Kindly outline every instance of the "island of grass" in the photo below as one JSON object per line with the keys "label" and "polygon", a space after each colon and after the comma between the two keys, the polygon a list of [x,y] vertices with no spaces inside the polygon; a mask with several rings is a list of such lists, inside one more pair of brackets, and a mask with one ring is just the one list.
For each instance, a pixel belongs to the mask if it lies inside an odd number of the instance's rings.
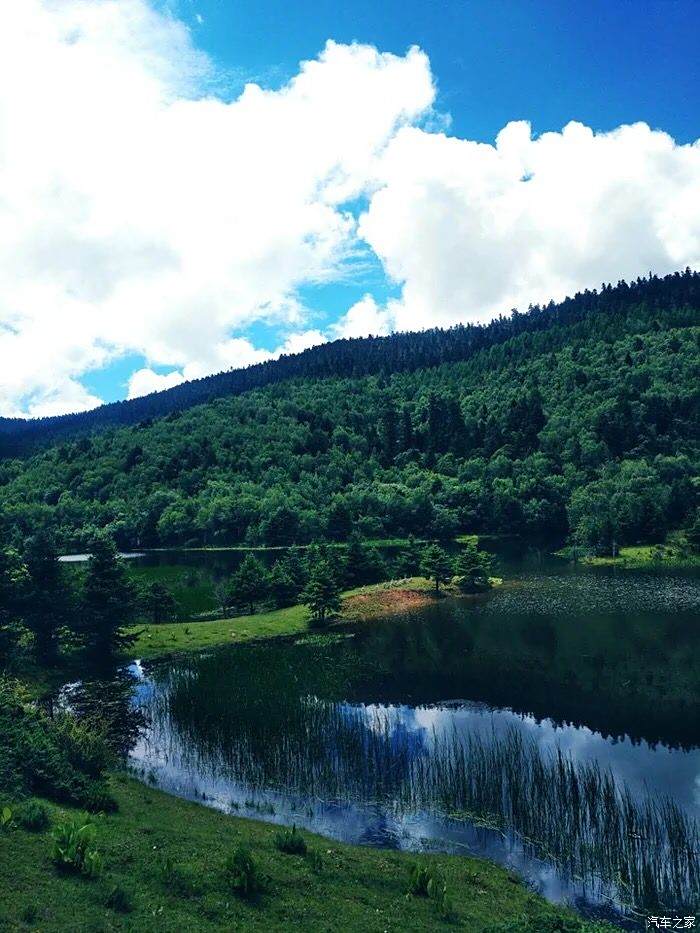
{"label": "island of grass", "polygon": [[[607,925],[585,921],[567,909],[554,907],[524,887],[514,875],[491,863],[463,856],[420,855],[346,845],[303,832],[306,854],[287,854],[286,849],[302,849],[280,843],[280,827],[235,817],[163,793],[118,773],[108,780],[118,809],[113,813],[94,816],[93,844],[103,866],[94,879],[58,869],[52,860],[52,831],[65,820],[85,820],[80,811],[42,802],[51,824],[32,831],[21,825],[22,807],[15,806],[16,819],[0,833],[0,928],[13,931],[34,930],[50,933],[109,930],[152,931],[219,930],[266,931],[416,931],[457,929],[509,933],[597,933],[611,928]],[[260,890],[247,896],[236,886],[230,859],[237,850],[251,855]],[[443,879],[447,896],[444,903],[420,893],[420,873]]]}
{"label": "island of grass", "polygon": [[[168,654],[186,652],[262,639],[299,635],[309,629],[309,610],[301,604],[290,607],[221,619],[206,621],[146,624],[135,627],[136,641],[129,651],[130,655],[145,660],[154,659]],[[350,622],[365,622],[422,608],[445,596],[464,596],[458,585],[451,582],[441,585],[436,596],[434,583],[423,577],[412,577],[357,588],[343,592],[340,613],[330,624],[334,626]],[[501,585],[502,579],[493,577],[489,581],[490,586]]]}
{"label": "island of grass", "polygon": [[615,567],[638,570],[651,569],[676,570],[700,567],[700,550],[691,546],[683,535],[672,535],[663,543],[622,546],[612,554],[597,555],[584,552],[573,546],[566,547],[555,554],[585,565],[599,567]]}

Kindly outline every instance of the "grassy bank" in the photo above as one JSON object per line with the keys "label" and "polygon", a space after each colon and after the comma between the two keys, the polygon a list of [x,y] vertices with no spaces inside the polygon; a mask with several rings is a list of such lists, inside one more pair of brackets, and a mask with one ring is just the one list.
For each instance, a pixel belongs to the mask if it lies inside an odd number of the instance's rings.
{"label": "grassy bank", "polygon": [[[603,567],[619,567],[625,569],[664,569],[668,570],[700,567],[700,552],[691,550],[682,539],[668,541],[663,544],[639,545],[621,547],[614,557],[609,555],[601,556],[585,555],[578,558],[579,562],[585,565]],[[574,556],[570,547],[558,552],[561,556],[570,558]]]}
{"label": "grassy bank", "polygon": [[[229,619],[200,622],[181,622],[158,624],[148,624],[136,627],[138,638],[129,654],[144,659],[155,658],[169,653],[189,651],[271,637],[295,635],[308,630],[308,610],[303,606],[297,606],[235,617]],[[342,611],[338,621],[364,621],[428,604],[434,599],[432,585],[423,578],[416,577],[404,580],[386,582],[347,591],[343,595]]]}
{"label": "grassy bank", "polygon": [[[114,814],[97,817],[95,845],[105,862],[101,876],[92,880],[59,873],[51,862],[51,828],[32,833],[18,826],[0,833],[0,928],[14,931],[35,930],[47,933],[118,930],[147,931],[222,930],[417,931],[449,929],[511,933],[590,932],[609,928],[582,921],[570,911],[557,909],[524,888],[512,874],[490,863],[466,857],[424,856],[345,845],[304,833],[308,848],[307,856],[284,854],[275,847],[275,826],[232,817],[167,795],[119,774],[111,782],[120,809]],[[263,893],[250,901],[235,894],[224,867],[227,858],[240,843],[249,848],[264,878]],[[426,896],[407,896],[410,869],[417,862],[438,870],[444,877],[452,907],[452,918],[442,918],[437,903]],[[53,823],[75,812],[49,805]]]}

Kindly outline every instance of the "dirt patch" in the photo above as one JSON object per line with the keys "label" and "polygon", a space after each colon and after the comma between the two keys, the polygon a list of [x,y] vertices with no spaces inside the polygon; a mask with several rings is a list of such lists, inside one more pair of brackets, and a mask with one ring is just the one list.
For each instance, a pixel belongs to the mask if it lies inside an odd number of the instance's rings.
{"label": "dirt patch", "polygon": [[376,617],[401,613],[423,607],[433,602],[435,598],[431,593],[409,589],[403,589],[397,588],[358,594],[345,598],[343,605],[343,615],[347,618],[364,621]]}

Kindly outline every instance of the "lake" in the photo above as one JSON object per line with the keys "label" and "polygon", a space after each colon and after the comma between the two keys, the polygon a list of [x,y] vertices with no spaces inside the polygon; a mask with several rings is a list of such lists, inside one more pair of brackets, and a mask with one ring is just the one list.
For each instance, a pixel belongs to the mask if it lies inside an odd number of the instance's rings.
{"label": "lake", "polygon": [[627,572],[570,566],[532,551],[502,558],[503,586],[483,597],[443,601],[400,617],[264,645],[245,645],[167,662],[131,665],[130,702],[146,716],[147,726],[129,752],[131,767],[144,779],[168,791],[232,813],[304,827],[336,839],[368,845],[464,853],[488,857],[517,871],[542,895],[634,928],[636,911],[694,913],[700,900],[700,695],[700,576],[696,573]]}

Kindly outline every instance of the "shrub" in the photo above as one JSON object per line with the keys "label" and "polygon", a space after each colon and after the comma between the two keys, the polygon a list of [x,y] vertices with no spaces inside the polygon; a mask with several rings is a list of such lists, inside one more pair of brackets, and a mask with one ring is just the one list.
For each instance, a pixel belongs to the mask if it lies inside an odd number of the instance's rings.
{"label": "shrub", "polygon": [[274,839],[274,843],[277,849],[285,854],[300,855],[306,855],[307,851],[307,845],[303,836],[297,830],[294,824],[291,830],[287,829],[281,831],[277,833]]}
{"label": "shrub", "polygon": [[4,806],[0,811],[0,831],[9,831],[14,825],[13,812],[10,807]]}
{"label": "shrub", "polygon": [[225,865],[225,870],[230,887],[240,896],[246,898],[251,898],[263,890],[263,878],[256,861],[247,847],[239,845],[227,859]]}
{"label": "shrub", "polygon": [[430,898],[434,902],[439,915],[444,919],[452,919],[454,912],[452,902],[449,896],[446,881],[442,872],[438,867],[420,863],[414,865],[410,871],[408,894],[410,895]]}
{"label": "shrub", "polygon": [[94,824],[81,820],[73,820],[57,825],[52,833],[53,843],[52,859],[57,868],[63,872],[79,874],[89,878],[96,878],[101,874],[103,866],[101,856],[94,846],[96,832]]}
{"label": "shrub", "polygon": [[133,902],[131,894],[121,886],[117,884],[111,888],[105,902],[106,907],[118,913],[130,913],[133,909]]}
{"label": "shrub", "polygon": [[174,894],[179,897],[187,898],[200,895],[202,891],[201,881],[191,868],[176,863],[167,855],[162,861],[160,868],[161,879],[165,886]]}
{"label": "shrub", "polygon": [[20,807],[17,819],[19,823],[24,829],[34,832],[39,832],[47,829],[51,822],[50,814],[48,808],[40,801],[31,799]]}
{"label": "shrub", "polygon": [[[113,759],[103,736],[93,727],[78,722],[66,713],[59,713],[53,718],[31,704],[25,690],[15,682],[0,677],[0,791],[8,795],[24,796],[34,794],[58,801],[95,809],[96,798],[100,803],[99,809],[105,808],[108,796],[104,790],[104,776]],[[96,795],[98,787],[102,796]]]}

